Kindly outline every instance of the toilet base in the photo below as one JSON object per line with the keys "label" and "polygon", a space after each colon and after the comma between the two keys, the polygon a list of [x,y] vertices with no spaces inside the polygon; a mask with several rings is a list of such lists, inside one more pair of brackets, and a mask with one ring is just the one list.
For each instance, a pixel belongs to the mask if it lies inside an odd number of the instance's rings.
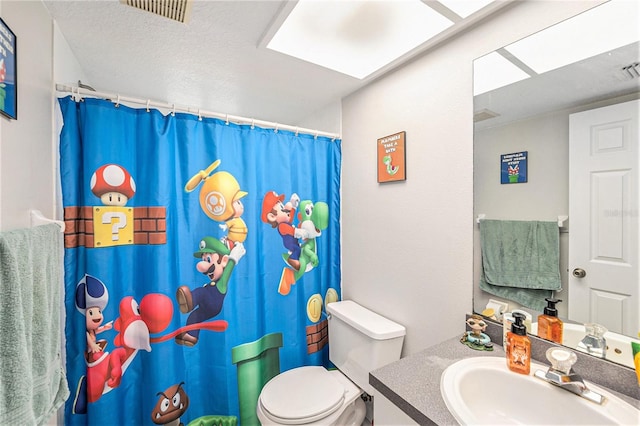
{"label": "toilet base", "polygon": [[354,401],[352,402],[351,407],[347,407],[338,419],[332,424],[342,426],[342,425],[349,426],[361,426],[365,418],[366,414],[366,407],[365,402],[359,397]]}

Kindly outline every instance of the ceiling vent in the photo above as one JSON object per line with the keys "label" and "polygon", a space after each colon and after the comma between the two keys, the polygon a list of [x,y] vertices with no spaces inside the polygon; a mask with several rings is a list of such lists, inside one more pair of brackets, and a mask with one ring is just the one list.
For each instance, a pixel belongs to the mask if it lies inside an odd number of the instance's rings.
{"label": "ceiling vent", "polygon": [[622,68],[622,70],[624,74],[628,79],[632,79],[640,77],[640,63],[636,62],[626,66]]}
{"label": "ceiling vent", "polygon": [[478,122],[490,119],[498,116],[501,114],[499,114],[487,109],[483,109],[473,114],[474,115],[473,120],[474,122]]}
{"label": "ceiling vent", "polygon": [[192,0],[120,0],[123,4],[158,15],[183,23],[187,23],[189,19],[192,5]]}

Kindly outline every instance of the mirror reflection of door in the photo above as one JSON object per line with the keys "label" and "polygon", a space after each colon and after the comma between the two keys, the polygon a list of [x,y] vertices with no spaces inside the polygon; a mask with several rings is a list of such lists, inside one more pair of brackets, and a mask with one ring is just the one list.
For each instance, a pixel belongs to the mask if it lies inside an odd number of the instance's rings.
{"label": "mirror reflection of door", "polygon": [[[640,328],[640,323],[639,226],[639,133],[640,101],[636,100],[570,115],[570,188],[569,281],[569,317],[580,322],[595,322],[603,325],[611,331],[633,336]],[[585,271],[583,278],[580,269]]]}

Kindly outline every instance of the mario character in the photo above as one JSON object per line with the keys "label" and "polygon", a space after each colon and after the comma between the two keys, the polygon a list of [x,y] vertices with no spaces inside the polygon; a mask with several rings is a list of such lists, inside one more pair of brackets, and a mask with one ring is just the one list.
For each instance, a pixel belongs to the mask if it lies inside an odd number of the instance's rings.
{"label": "mario character", "polygon": [[244,206],[241,199],[246,196],[247,192],[240,190],[240,186],[234,176],[223,170],[210,175],[219,165],[221,161],[216,159],[206,170],[202,170],[192,177],[185,186],[185,191],[191,192],[202,182],[199,199],[201,208],[208,217],[217,222],[221,222],[220,227],[228,234],[221,239],[231,250],[236,243],[245,243],[248,231],[247,225],[241,217],[244,212]]}
{"label": "mario character", "polygon": [[[184,285],[177,288],[176,297],[181,313],[190,313],[187,319],[187,326],[203,322],[218,315],[222,311],[224,299],[227,293],[228,282],[234,268],[246,252],[243,243],[237,242],[231,250],[222,242],[212,237],[204,237],[199,244],[199,251],[194,253],[194,257],[202,259],[196,265],[197,270],[207,276],[209,282],[203,286],[192,290]],[[191,347],[198,343],[199,329],[181,333],[174,338],[177,344]]]}
{"label": "mario character", "polygon": [[106,306],[109,298],[106,286],[98,279],[89,275],[85,275],[76,287],[75,298],[76,307],[81,314],[85,315],[86,320],[87,358],[87,362],[91,363],[100,359],[107,344],[106,340],[97,341],[97,334],[112,328],[111,321],[103,326],[102,323],[104,319],[102,312]]}
{"label": "mario character", "polygon": [[273,191],[268,191],[263,198],[261,220],[266,223],[277,229],[282,238],[284,247],[288,250],[289,254],[285,261],[296,271],[300,269],[300,261],[301,247],[298,239],[308,237],[307,231],[303,229],[294,227],[292,223],[295,216],[295,211],[299,204],[300,200],[299,196],[294,193],[286,204],[283,203],[285,197],[283,193],[279,195]]}
{"label": "mario character", "polygon": [[170,386],[165,391],[156,393],[160,397],[151,413],[151,418],[153,423],[161,425],[180,426],[184,425],[179,419],[186,411],[189,405],[189,399],[187,394],[183,387],[184,382]]}
{"label": "mario character", "polygon": [[135,181],[126,169],[116,164],[106,164],[97,169],[91,177],[90,186],[92,192],[101,199],[102,203],[107,206],[117,206],[122,207],[126,205],[127,201],[134,196],[136,189]]}

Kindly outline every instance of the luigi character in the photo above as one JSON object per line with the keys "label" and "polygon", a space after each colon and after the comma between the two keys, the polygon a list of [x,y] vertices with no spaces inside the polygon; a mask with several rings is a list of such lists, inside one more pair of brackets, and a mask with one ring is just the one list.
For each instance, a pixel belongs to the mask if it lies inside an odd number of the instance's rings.
{"label": "luigi character", "polygon": [[[180,311],[185,314],[190,313],[185,324],[189,325],[204,322],[218,315],[222,309],[229,279],[234,268],[246,252],[243,243],[236,243],[230,251],[225,244],[213,237],[204,237],[200,242],[198,251],[194,253],[194,257],[202,259],[195,265],[197,270],[207,276],[209,282],[203,286],[192,290],[187,286],[183,285],[177,289],[176,296]],[[199,330],[192,330],[178,334],[175,338],[177,344],[188,346],[193,346],[198,342]]]}

